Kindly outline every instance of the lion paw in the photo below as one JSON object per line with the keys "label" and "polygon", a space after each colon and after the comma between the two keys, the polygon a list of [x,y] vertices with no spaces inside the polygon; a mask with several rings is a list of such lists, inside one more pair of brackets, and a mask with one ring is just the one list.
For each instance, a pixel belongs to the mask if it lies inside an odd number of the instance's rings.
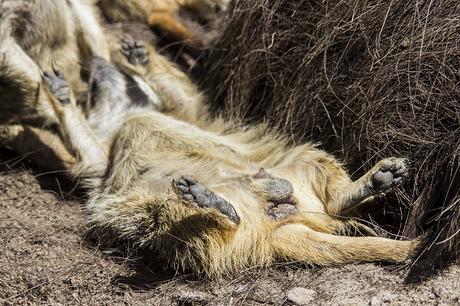
{"label": "lion paw", "polygon": [[43,83],[47,86],[49,90],[61,104],[65,105],[71,103],[70,96],[70,88],[68,82],[65,80],[62,72],[58,70],[59,71],[55,71],[55,76],[48,72],[44,72],[43,77]]}
{"label": "lion paw", "polygon": [[384,159],[377,163],[372,172],[371,177],[369,181],[370,188],[373,192],[377,193],[384,192],[390,190],[401,183],[404,178],[408,176],[408,171],[406,163],[406,159],[400,158],[395,158],[393,157]]}
{"label": "lion paw", "polygon": [[132,65],[139,65],[144,66],[148,64],[149,60],[149,54],[148,50],[144,47],[142,43],[135,41],[130,38],[124,38],[122,41],[121,51]]}

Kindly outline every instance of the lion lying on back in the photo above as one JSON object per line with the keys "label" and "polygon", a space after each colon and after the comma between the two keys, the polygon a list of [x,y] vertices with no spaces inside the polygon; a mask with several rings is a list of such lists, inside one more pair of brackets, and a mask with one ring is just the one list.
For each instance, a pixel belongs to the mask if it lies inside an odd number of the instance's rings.
{"label": "lion lying on back", "polygon": [[[130,61],[130,74],[123,73],[106,59],[93,56],[88,64],[89,84],[87,117],[83,115],[63,74],[47,72],[43,76],[42,87],[50,104],[41,115],[57,123],[66,149],[59,147],[58,141],[53,142],[54,149],[69,157],[66,166],[71,168],[71,175],[81,179],[82,185],[90,191],[86,207],[90,224],[98,230],[132,242],[137,247],[149,251],[152,257],[167,261],[173,268],[213,277],[220,277],[235,273],[251,266],[268,266],[277,261],[295,261],[319,265],[329,265],[360,261],[378,261],[403,262],[416,245],[417,241],[402,241],[376,237],[354,237],[338,235],[359,225],[343,217],[361,203],[378,194],[389,192],[400,183],[407,172],[404,160],[397,158],[384,159],[359,180],[353,182],[335,158],[311,144],[291,146],[282,138],[261,127],[236,127],[230,123],[208,117],[200,94],[191,81],[170,62],[139,42],[125,41],[119,51]],[[3,142],[22,151],[32,150],[24,139],[24,125],[2,127]],[[132,79],[142,79],[150,88],[145,88]],[[54,160],[45,160],[51,168]]]}

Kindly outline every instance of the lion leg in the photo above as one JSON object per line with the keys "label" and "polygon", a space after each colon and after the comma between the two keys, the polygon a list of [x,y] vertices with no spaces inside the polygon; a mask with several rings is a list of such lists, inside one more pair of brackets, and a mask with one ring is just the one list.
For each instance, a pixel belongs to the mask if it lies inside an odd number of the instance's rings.
{"label": "lion leg", "polygon": [[177,16],[177,12],[170,10],[165,10],[161,11],[157,11],[151,13],[148,19],[148,23],[151,27],[160,31],[164,35],[174,41],[180,41],[188,43],[192,47],[198,49],[201,47],[200,42],[196,40],[194,36],[187,26],[180,21]]}
{"label": "lion leg", "polygon": [[[135,112],[140,112],[140,108],[144,110],[159,108],[161,102],[156,94],[142,78],[135,74],[130,74],[124,73],[112,64],[101,58],[97,57],[93,57],[88,63],[90,73],[89,84],[89,89],[86,108],[89,124],[100,138],[112,138],[113,132],[117,130],[125,120]],[[132,62],[149,61],[144,56],[146,51],[138,42],[126,43],[125,49],[126,57],[131,58]]]}
{"label": "lion leg", "polygon": [[59,128],[62,136],[67,147],[77,158],[77,164],[74,170],[76,171],[75,175],[80,175],[88,177],[100,177],[105,173],[108,163],[107,153],[102,145],[93,133],[87,122],[75,104],[75,101],[68,84],[61,73],[57,72],[56,75],[45,73],[43,78],[43,82],[47,91],[50,96],[52,105],[59,121]]}
{"label": "lion leg", "polygon": [[57,119],[50,104],[49,97],[43,88],[42,79],[42,72],[40,68],[11,37],[0,37],[0,79],[2,79],[2,84],[0,87],[0,107],[2,111],[0,115],[1,120],[5,122],[12,121],[20,121],[26,119],[46,119],[46,124],[56,123]]}
{"label": "lion leg", "polygon": [[80,51],[84,56],[87,59],[93,56],[98,56],[106,60],[110,61],[110,55],[109,46],[104,32],[97,17],[96,9],[92,5],[88,4],[83,1],[70,1],[69,4],[72,8],[72,10],[79,27],[78,45]]}
{"label": "lion leg", "polygon": [[292,150],[286,153],[281,160],[275,167],[292,171],[303,171],[304,177],[310,179],[311,184],[315,186],[315,192],[324,204],[329,215],[336,216],[344,215],[350,212],[359,205],[365,201],[371,200],[374,196],[387,193],[391,191],[400,184],[407,175],[407,168],[405,159],[392,157],[384,159],[378,162],[371,170],[356,181],[352,181],[340,163],[332,156],[322,151],[310,146],[303,146]]}
{"label": "lion leg", "polygon": [[371,199],[376,195],[388,193],[398,186],[408,174],[405,160],[401,158],[386,158],[377,163],[372,169],[358,180],[344,186],[337,194],[335,198],[328,203],[328,211],[333,214],[338,215],[343,215],[350,212],[364,201]]}
{"label": "lion leg", "polygon": [[303,225],[295,224],[288,224],[282,226],[275,231],[272,237],[272,245],[275,257],[283,260],[296,261],[323,266],[356,262],[370,262],[375,261],[404,262],[416,246],[417,241],[402,241],[376,237],[360,237],[338,236],[314,231]]}
{"label": "lion leg", "polygon": [[128,239],[137,247],[154,253],[155,258],[168,262],[174,269],[191,271],[198,274],[203,273],[213,274],[215,267],[212,266],[213,247],[218,247],[227,243],[231,240],[236,230],[236,226],[225,216],[216,210],[188,206],[173,192],[167,192],[145,195],[135,193],[125,197],[112,194],[106,195],[102,194],[94,198],[90,198],[86,206],[90,225],[102,233],[106,233],[112,235],[119,240]]}

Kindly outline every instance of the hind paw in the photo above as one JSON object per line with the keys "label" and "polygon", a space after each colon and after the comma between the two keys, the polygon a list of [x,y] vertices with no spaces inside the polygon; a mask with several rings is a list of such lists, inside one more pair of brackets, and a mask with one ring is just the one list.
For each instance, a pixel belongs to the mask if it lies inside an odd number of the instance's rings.
{"label": "hind paw", "polygon": [[43,83],[47,86],[49,90],[60,103],[64,105],[71,103],[70,94],[70,88],[67,81],[64,79],[64,75],[61,71],[57,70],[54,75],[45,71],[42,78],[43,79]]}
{"label": "hind paw", "polygon": [[144,47],[142,43],[135,41],[128,37],[127,37],[122,40],[121,51],[132,65],[139,65],[144,66],[148,64],[149,60],[149,54],[148,50]]}
{"label": "hind paw", "polygon": [[182,177],[177,180],[173,180],[173,184],[177,192],[181,198],[188,202],[192,203],[201,208],[214,208],[229,218],[233,223],[239,224],[240,219],[233,206],[228,202],[224,199],[208,189],[204,186],[200,184],[195,180],[191,177],[187,176],[188,177]]}
{"label": "hind paw", "polygon": [[376,193],[389,191],[394,187],[398,185],[402,182],[404,178],[408,176],[408,171],[405,159],[401,158],[392,158],[394,157],[384,159],[377,163],[372,173],[369,183],[371,191]]}

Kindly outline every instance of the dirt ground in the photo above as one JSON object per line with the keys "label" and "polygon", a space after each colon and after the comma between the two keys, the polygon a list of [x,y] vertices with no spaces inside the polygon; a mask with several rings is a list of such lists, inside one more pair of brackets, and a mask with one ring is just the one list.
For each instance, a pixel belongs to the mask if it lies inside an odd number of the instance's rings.
{"label": "dirt ground", "polygon": [[180,276],[135,262],[135,258],[124,258],[102,249],[84,237],[85,219],[81,204],[82,199],[69,194],[73,186],[67,186],[53,174],[45,174],[35,171],[26,163],[19,161],[8,153],[0,152],[0,189],[0,304],[5,305],[248,305],[291,305],[299,296],[297,287],[303,288],[304,296],[299,298],[313,305],[407,305],[411,304],[432,305],[460,305],[460,266],[454,266],[440,275],[417,286],[405,286],[402,281],[403,271],[392,267],[370,264],[358,264],[329,268],[314,268],[282,265],[268,269],[255,268],[242,273],[235,279],[218,282],[201,281],[188,276]]}

